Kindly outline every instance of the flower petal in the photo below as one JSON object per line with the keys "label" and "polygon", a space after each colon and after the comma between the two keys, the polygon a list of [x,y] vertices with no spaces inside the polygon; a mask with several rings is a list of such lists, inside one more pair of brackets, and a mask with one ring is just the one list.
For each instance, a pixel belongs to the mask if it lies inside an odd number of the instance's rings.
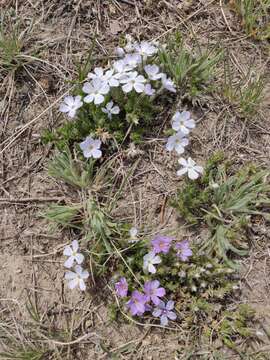
{"label": "flower petal", "polygon": [[77,240],[73,240],[72,243],[72,247],[74,252],[77,252],[79,248],[79,245]]}
{"label": "flower petal", "polygon": [[83,270],[81,274],[81,278],[83,279],[87,279],[89,276],[89,272],[85,270]]}
{"label": "flower petal", "polygon": [[102,154],[101,150],[96,149],[92,151],[92,154],[93,158],[97,159],[101,157],[102,155]]}
{"label": "flower petal", "polygon": [[167,317],[171,320],[175,320],[177,317],[178,316],[174,313],[176,312],[170,311],[167,312]]}
{"label": "flower petal", "polygon": [[78,286],[78,279],[76,276],[76,278],[68,282],[68,287],[71,289],[73,289]]}
{"label": "flower petal", "polygon": [[89,103],[93,102],[94,98],[94,95],[92,94],[87,95],[84,99],[83,99],[85,103]]}
{"label": "flower petal", "polygon": [[155,308],[152,313],[153,316],[156,317],[160,317],[160,316],[162,313],[162,309],[158,308]]}
{"label": "flower petal", "polygon": [[63,103],[62,103],[59,108],[59,111],[62,112],[66,113],[70,111],[70,107],[67,105]]}
{"label": "flower petal", "polygon": [[85,291],[86,290],[86,286],[83,280],[81,279],[80,278],[79,283],[80,290]]}
{"label": "flower petal", "polygon": [[199,174],[193,169],[188,169],[188,177],[192,180],[194,180],[198,178],[199,176]]}
{"label": "flower petal", "polygon": [[183,175],[188,171],[187,168],[181,168],[183,169],[179,169],[177,172],[177,176],[182,176]]}
{"label": "flower petal", "polygon": [[163,326],[167,326],[168,324],[168,319],[166,315],[162,315],[160,318],[160,324]]}
{"label": "flower petal", "polygon": [[156,269],[153,264],[150,263],[148,266],[148,271],[153,274],[156,273]]}
{"label": "flower petal", "polygon": [[83,262],[84,258],[83,254],[79,253],[78,252],[75,256],[75,259],[79,265],[80,264]]}
{"label": "flower petal", "polygon": [[94,97],[94,102],[97,106],[98,105],[104,102],[105,99],[103,95],[101,94],[96,94]]}
{"label": "flower petal", "polygon": [[76,278],[77,278],[77,274],[72,271],[67,271],[65,274],[65,279],[70,280]]}
{"label": "flower petal", "polygon": [[67,268],[71,268],[73,266],[74,260],[74,256],[71,256],[65,261],[64,266]]}
{"label": "flower petal", "polygon": [[67,256],[71,256],[73,252],[70,246],[66,246],[64,250],[63,255]]}
{"label": "flower petal", "polygon": [[153,264],[157,264],[161,263],[162,260],[161,260],[160,256],[155,256],[153,260],[152,261]]}
{"label": "flower petal", "polygon": [[130,92],[131,90],[132,92],[132,88],[133,88],[131,83],[126,83],[126,84],[122,86],[122,90],[126,93]]}
{"label": "flower petal", "polygon": [[170,300],[169,300],[166,305],[166,310],[172,310],[174,307],[174,301]]}

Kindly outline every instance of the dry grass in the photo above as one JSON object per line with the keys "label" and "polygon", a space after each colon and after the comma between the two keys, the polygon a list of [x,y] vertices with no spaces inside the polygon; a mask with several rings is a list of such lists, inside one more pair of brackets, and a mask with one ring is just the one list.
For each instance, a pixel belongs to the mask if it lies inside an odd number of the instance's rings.
{"label": "dry grass", "polygon": [[[212,349],[190,343],[191,332],[186,329],[171,332],[123,321],[118,324],[111,322],[106,303],[113,295],[106,284],[96,283],[85,296],[69,292],[64,285],[61,253],[64,246],[74,234],[70,231],[49,233],[39,214],[52,201],[69,203],[80,201],[80,192],[51,179],[44,170],[53,150],[40,144],[41,131],[58,125],[64,120],[57,111],[57,104],[73,85],[68,82],[76,77],[76,65],[86,57],[92,42],[95,43],[94,61],[104,63],[121,36],[127,33],[139,38],[165,40],[167,35],[177,29],[181,30],[186,48],[192,48],[195,33],[202,48],[218,44],[227,53],[231,63],[232,82],[236,83],[246,78],[251,64],[254,72],[264,74],[265,84],[264,98],[250,119],[239,112],[234,102],[215,89],[197,96],[193,101],[193,115],[199,122],[192,141],[193,154],[202,161],[215,151],[221,149],[230,157],[237,157],[239,165],[253,161],[262,166],[269,166],[270,151],[269,142],[270,131],[269,114],[269,55],[265,41],[253,42],[243,31],[238,18],[223,1],[199,1],[155,0],[135,1],[131,0],[29,1],[1,0],[2,8],[13,18],[26,20],[20,24],[20,34],[27,34],[26,42],[20,49],[20,54],[26,54],[30,61],[10,70],[0,68],[1,85],[0,90],[0,209],[1,266],[0,279],[0,351],[11,350],[3,331],[8,331],[16,350],[35,349],[44,354],[40,359],[207,359],[218,359],[214,353],[223,349],[213,342]],[[175,175],[175,158],[164,152],[164,141],[161,127],[157,136],[150,135],[133,159],[131,151],[120,150],[116,157],[114,190],[129,171],[130,165],[139,159],[123,190],[123,194],[113,212],[114,217],[133,223],[150,235],[156,230],[178,227],[180,232],[187,234],[188,230],[178,222],[167,201],[179,185]],[[260,350],[267,356],[269,349],[269,296],[269,273],[268,224],[261,223],[252,228],[254,250],[245,265],[247,271],[243,276],[241,301],[253,304],[259,309],[257,329],[262,333],[260,342],[253,342],[254,354]],[[224,67],[220,63],[215,83],[219,91],[224,85]],[[29,302],[28,293],[40,317],[34,320],[25,309]],[[239,359],[238,355],[223,351],[224,359]],[[190,99],[181,99],[186,106],[192,107]],[[105,294],[103,299],[96,296],[96,289]],[[108,202],[114,196],[108,193]],[[39,359],[29,356],[21,359]]]}

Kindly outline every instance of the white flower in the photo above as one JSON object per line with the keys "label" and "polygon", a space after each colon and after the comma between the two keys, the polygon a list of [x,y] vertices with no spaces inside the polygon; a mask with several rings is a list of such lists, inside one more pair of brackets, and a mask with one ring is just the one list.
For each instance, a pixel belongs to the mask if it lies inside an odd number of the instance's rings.
{"label": "white flower", "polygon": [[94,69],[94,73],[90,73],[88,74],[88,78],[93,80],[96,79],[100,80],[103,83],[105,83],[112,87],[116,87],[119,86],[119,82],[117,78],[115,77],[113,69],[107,70],[104,74],[104,70],[103,69],[99,67]]}
{"label": "white flower", "polygon": [[162,84],[163,88],[167,89],[167,90],[175,93],[176,91],[174,82],[169,78],[167,78],[166,74],[163,74],[161,78],[162,82]]}
{"label": "white flower", "polygon": [[103,81],[104,71],[101,67],[97,67],[95,68],[93,73],[88,73],[87,77],[92,80],[94,79],[98,79],[102,81]]}
{"label": "white flower", "polygon": [[183,166],[182,168],[177,171],[177,175],[180,176],[186,173],[187,173],[189,178],[193,180],[198,178],[203,172],[203,167],[196,165],[196,162],[189,157],[187,161],[183,158],[181,158],[178,160],[179,164]]}
{"label": "white flower", "polygon": [[89,103],[94,102],[94,104],[98,105],[102,103],[105,99],[103,95],[107,94],[110,90],[109,86],[106,82],[102,81],[98,78],[94,78],[91,82],[92,83],[87,82],[84,84],[82,89],[84,93],[89,94],[84,98],[84,102]]}
{"label": "white flower", "polygon": [[166,145],[166,149],[169,151],[175,150],[178,154],[180,154],[184,153],[185,147],[186,146],[188,145],[189,141],[181,131],[178,131],[177,133],[169,137]]}
{"label": "white flower", "polygon": [[149,83],[145,85],[144,92],[146,95],[150,96],[154,95],[155,91],[156,90],[152,88],[151,83],[150,85]]}
{"label": "white flower", "polygon": [[131,71],[132,69],[132,67],[127,64],[123,59],[116,61],[113,63],[113,67],[116,73],[115,76],[118,79],[120,79],[122,76],[126,74],[126,72]]}
{"label": "white flower", "polygon": [[132,243],[134,243],[138,241],[139,240],[137,236],[138,235],[138,231],[136,227],[132,227],[129,231],[130,236],[130,240],[127,242]]}
{"label": "white flower", "polygon": [[101,109],[102,111],[102,112],[106,113],[109,119],[113,118],[112,117],[112,115],[119,114],[120,110],[119,106],[112,106],[114,105],[113,101],[110,101],[110,102],[106,104],[106,107]]}
{"label": "white flower", "polygon": [[119,57],[124,57],[125,56],[125,52],[123,48],[121,47],[116,47],[115,52],[115,54]]}
{"label": "white flower", "polygon": [[125,37],[127,41],[127,43],[124,49],[125,49],[126,53],[127,51],[128,53],[133,51],[134,50],[134,46],[135,46],[134,40],[131,35],[127,34],[129,35],[125,35]]}
{"label": "white flower", "polygon": [[159,72],[159,68],[158,66],[154,64],[155,65],[146,65],[144,68],[145,71],[147,75],[150,80],[156,80],[161,79],[164,74]]}
{"label": "white flower", "polygon": [[118,87],[119,85],[119,81],[116,75],[115,73],[114,75],[114,70],[112,69],[106,71],[103,77],[103,81],[106,82],[107,82],[108,85],[112,87]]}
{"label": "white flower", "polygon": [[187,134],[191,131],[189,130],[195,128],[195,122],[194,120],[190,118],[190,112],[186,111],[181,112],[181,114],[178,110],[173,117],[172,120],[172,128],[176,131],[180,131],[184,134]]}
{"label": "white flower", "polygon": [[68,259],[65,261],[64,266],[68,268],[71,268],[73,265],[74,261],[78,263],[76,264],[80,264],[83,262],[84,258],[84,256],[80,253],[78,252],[79,248],[78,242],[79,241],[75,240],[73,242],[72,240],[71,246],[66,246],[63,253],[66,256],[68,256]]}
{"label": "white flower", "polygon": [[75,97],[71,96],[66,96],[64,99],[64,101],[60,106],[59,110],[64,113],[67,113],[69,117],[73,118],[75,116],[77,109],[79,109],[83,104],[83,102],[81,100],[81,95],[80,97],[79,95]]}
{"label": "white flower", "polygon": [[138,54],[128,54],[123,58],[125,59],[123,59],[126,64],[126,66],[128,66],[133,69],[142,62],[141,56]]}
{"label": "white flower", "polygon": [[145,79],[142,75],[137,75],[139,74],[135,71],[136,72],[130,72],[126,74],[128,75],[119,81],[123,84],[122,89],[126,94],[134,89],[137,93],[141,93],[143,92],[145,87],[144,84],[146,80]]}
{"label": "white flower", "polygon": [[88,271],[82,269],[82,267],[78,265],[76,265],[74,271],[67,271],[65,274],[65,279],[69,280],[68,281],[68,286],[70,289],[74,289],[75,287],[79,286],[80,290],[85,291],[86,287],[84,280],[88,278],[90,276],[89,275]]}
{"label": "white flower", "polygon": [[156,273],[156,269],[154,265],[157,264],[161,263],[161,259],[158,255],[154,254],[156,253],[152,251],[148,253],[143,257],[144,262],[143,265],[143,269],[148,272],[153,273],[153,274]]}
{"label": "white flower", "polygon": [[146,41],[142,41],[141,43],[137,44],[134,46],[138,54],[142,56],[145,61],[149,55],[150,56],[154,55],[158,51],[157,47],[156,47],[152,44],[151,43]]}
{"label": "white flower", "polygon": [[96,159],[101,157],[102,155],[102,153],[100,149],[101,143],[101,142],[99,139],[95,140],[91,137],[89,136],[79,145],[82,151],[83,151],[83,155],[87,158],[88,158],[92,157]]}

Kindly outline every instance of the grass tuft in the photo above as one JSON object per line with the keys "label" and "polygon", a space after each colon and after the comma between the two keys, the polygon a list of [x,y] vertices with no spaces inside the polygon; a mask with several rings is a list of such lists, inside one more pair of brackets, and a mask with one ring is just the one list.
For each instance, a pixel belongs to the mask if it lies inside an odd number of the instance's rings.
{"label": "grass tuft", "polygon": [[231,0],[231,5],[240,16],[242,20],[242,25],[247,35],[251,36],[259,40],[265,40],[270,38],[270,29],[269,18],[270,4],[270,0]]}
{"label": "grass tuft", "polygon": [[217,49],[203,51],[194,47],[190,52],[185,48],[183,39],[179,33],[170,40],[166,49],[160,51],[159,56],[160,61],[163,65],[166,72],[168,72],[180,89],[183,89],[192,96],[198,95],[214,76],[217,63],[222,59],[222,51]]}
{"label": "grass tuft", "polygon": [[201,243],[201,249],[210,255],[215,255],[221,258],[230,266],[234,266],[237,264],[229,259],[229,254],[244,256],[247,252],[247,229],[251,220],[251,216],[262,216],[269,220],[269,216],[263,207],[270,205],[269,191],[270,193],[270,187],[266,180],[269,175],[269,171],[260,170],[253,166],[247,166],[236,173],[231,175],[229,163],[224,162],[222,154],[217,154],[210,159],[206,166],[205,173],[201,180],[197,182],[187,182],[184,188],[179,191],[173,205],[186,220],[194,224],[201,222],[207,224],[210,232],[210,237]]}

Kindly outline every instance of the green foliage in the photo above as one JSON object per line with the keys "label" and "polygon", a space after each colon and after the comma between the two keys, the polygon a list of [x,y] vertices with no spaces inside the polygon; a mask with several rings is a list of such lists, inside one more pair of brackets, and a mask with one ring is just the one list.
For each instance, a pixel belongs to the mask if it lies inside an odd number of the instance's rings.
{"label": "green foliage", "polygon": [[52,161],[49,162],[48,169],[48,174],[53,177],[60,180],[64,181],[70,185],[81,188],[85,188],[89,185],[91,180],[94,176],[94,165],[95,161],[91,159],[86,164],[72,158],[72,156],[68,148],[65,150],[57,154]]}
{"label": "green foliage", "polygon": [[13,16],[7,13],[6,14],[2,13],[0,20],[0,72],[3,71],[3,73],[10,72],[14,72],[29,62],[33,61],[33,58],[29,57],[29,48],[26,52],[25,46],[28,40],[29,34],[32,29],[32,24],[28,24],[26,30],[22,30],[22,20],[14,20],[15,13]]}
{"label": "green foliage", "polygon": [[230,66],[228,58],[224,64],[224,86],[222,87],[224,95],[234,106],[236,108],[240,115],[247,117],[253,116],[258,110],[258,108],[263,98],[263,93],[265,86],[264,75],[257,75],[253,74],[251,67],[249,72],[241,79],[236,82],[232,80],[232,72]]}
{"label": "green foliage", "polygon": [[219,337],[221,338],[225,345],[237,351],[238,352],[237,346],[235,342],[235,337],[240,336],[245,339],[252,337],[253,333],[249,325],[253,319],[255,315],[255,311],[249,305],[245,304],[240,304],[236,311],[224,311],[222,320],[219,325],[218,329],[216,329]]}
{"label": "green foliage", "polygon": [[2,359],[9,360],[7,359],[14,360],[42,360],[47,353],[47,352],[48,351],[44,352],[41,350],[35,349],[19,348],[19,347],[15,349],[8,352],[1,352],[0,355],[0,359]]}
{"label": "green foliage", "polygon": [[[103,113],[101,109],[103,106],[98,107],[92,104],[88,104],[78,110],[78,114],[76,120],[68,122],[53,131],[46,130],[42,135],[43,144],[52,143],[60,150],[64,150],[68,146],[72,146],[74,143],[82,141],[87,135],[98,136],[107,144],[107,152],[114,152],[117,148],[116,143],[120,143],[131,138],[136,143],[140,142],[144,133],[149,129],[151,122],[158,109],[152,102],[149,96],[133,93],[127,97],[122,95],[118,89],[113,88],[111,92],[111,99],[107,96],[104,104],[111,100],[118,104],[122,110],[121,113],[108,121],[107,115]],[[130,131],[132,128],[132,134]]]}
{"label": "green foliage", "polygon": [[218,154],[209,160],[206,166],[204,175],[201,179],[195,182],[187,181],[184,187],[177,195],[172,204],[189,223],[196,224],[203,222],[208,225],[210,234],[209,238],[203,241],[201,248],[209,254],[216,255],[224,260],[231,266],[236,265],[229,259],[228,254],[233,253],[240,256],[246,254],[247,247],[246,243],[247,237],[246,229],[250,221],[250,215],[257,215],[269,218],[266,212],[261,209],[269,204],[269,193],[270,187],[265,181],[269,173],[251,166],[243,168],[234,175],[230,174],[230,168],[227,163],[222,161],[222,156]]}
{"label": "green foliage", "polygon": [[[193,255],[188,262],[182,262],[176,256],[172,249],[168,254],[159,254],[163,260],[157,267],[155,276],[160,282],[162,286],[166,288],[166,293],[168,297],[173,299],[181,304],[186,308],[186,306],[191,307],[193,311],[199,304],[203,304],[207,307],[204,309],[199,309],[206,311],[208,306],[211,308],[210,303],[223,300],[232,292],[235,282],[233,277],[234,271],[225,265],[220,263],[216,260],[206,255],[200,255],[194,248]],[[143,261],[143,256],[149,251],[147,247],[146,241],[141,240],[139,242],[130,247],[125,250],[125,255],[126,263],[120,263],[118,267],[118,273],[126,277],[129,284],[131,284],[131,291],[138,287],[138,283],[142,284],[147,280],[151,279],[151,275],[144,273],[142,269]],[[200,303],[203,299],[207,303]],[[136,282],[134,282],[134,276],[136,276]]]}
{"label": "green foliage", "polygon": [[167,48],[159,52],[159,59],[165,70],[173,79],[182,91],[187,92],[192,96],[197,95],[209,82],[214,76],[215,72],[215,68],[222,56],[222,51],[215,49],[211,50],[207,50],[203,52],[199,49],[194,48],[190,51],[186,50],[181,36],[178,32],[173,38],[169,39]]}
{"label": "green foliage", "polygon": [[88,199],[78,204],[66,205],[57,205],[55,204],[49,207],[42,216],[46,219],[53,225],[52,229],[59,227],[63,229],[68,228],[78,230],[83,240],[89,244],[89,254],[92,258],[95,269],[94,269],[99,275],[110,272],[111,270],[107,263],[111,257],[112,263],[117,256],[112,256],[114,253],[114,242],[120,246],[122,246],[121,241],[127,231],[124,224],[115,222],[106,211],[104,207],[100,206],[94,199]]}
{"label": "green foliage", "polygon": [[239,14],[242,20],[242,25],[247,35],[251,36],[259,40],[269,39],[270,37],[269,10],[270,12],[270,0],[232,0],[231,3],[236,12]]}
{"label": "green foliage", "polygon": [[53,230],[56,227],[61,226],[61,228],[76,228],[80,229],[81,228],[82,218],[82,212],[83,208],[82,204],[63,205],[59,205],[53,204],[47,209],[43,215],[43,217],[49,221],[54,224]]}

